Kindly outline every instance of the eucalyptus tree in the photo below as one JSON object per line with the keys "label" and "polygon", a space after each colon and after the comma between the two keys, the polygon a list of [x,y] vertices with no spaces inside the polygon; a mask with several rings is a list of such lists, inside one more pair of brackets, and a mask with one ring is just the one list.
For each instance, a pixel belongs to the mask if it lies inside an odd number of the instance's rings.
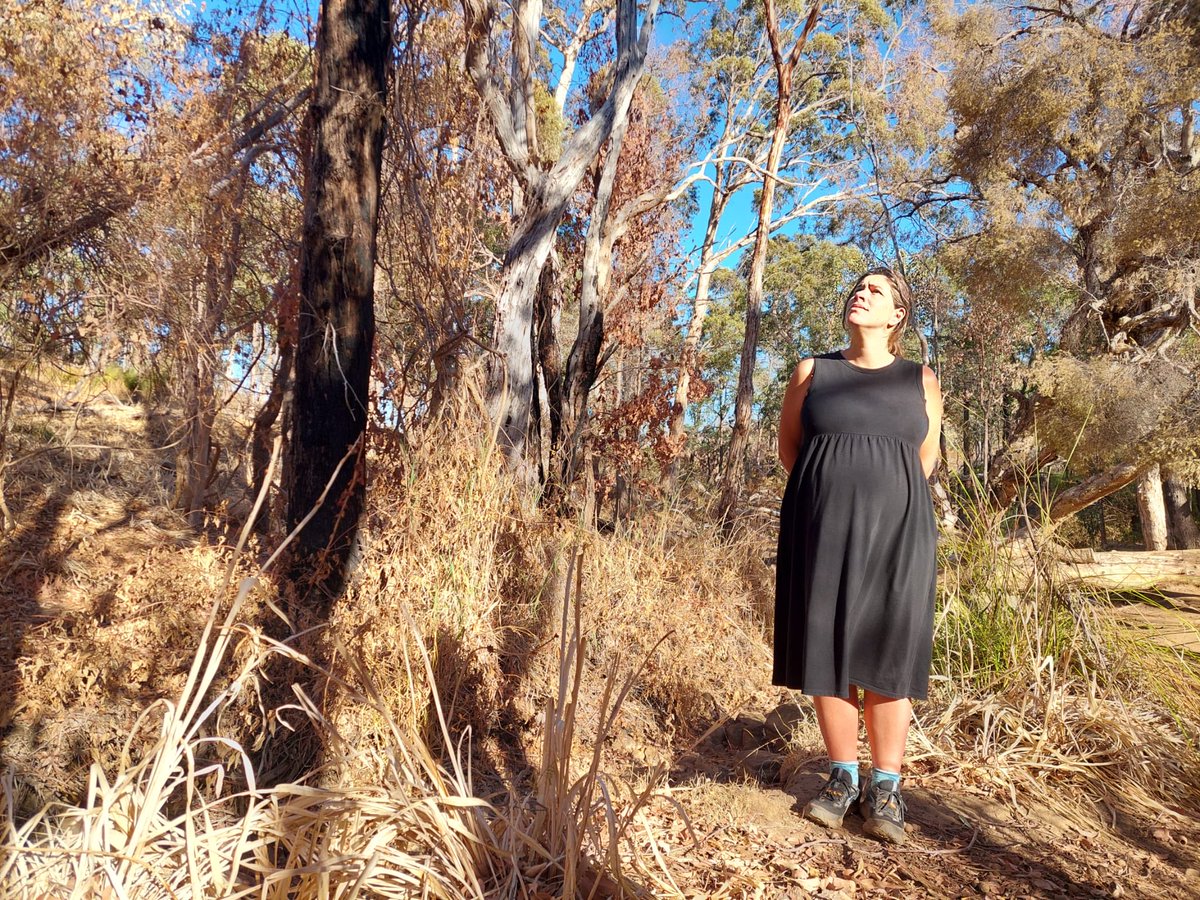
{"label": "eucalyptus tree", "polygon": [[703,169],[688,165],[693,147],[688,133],[690,122],[679,117],[670,92],[656,73],[650,72],[643,78],[629,116],[614,132],[593,180],[594,185],[581,254],[577,333],[568,353],[557,414],[562,428],[555,476],[568,486],[577,473],[579,452],[589,417],[589,397],[607,358],[617,350],[617,335],[625,324],[618,320],[630,292],[636,289],[635,281],[670,278],[662,259],[673,255],[678,222],[674,220],[676,202],[684,195]]}
{"label": "eucalyptus tree", "polygon": [[695,270],[695,289],[678,363],[674,397],[668,428],[668,439],[673,455],[663,480],[668,491],[674,488],[684,439],[684,418],[691,398],[693,373],[698,369],[698,355],[711,302],[710,295],[713,277],[723,262],[752,243],[753,232],[741,229],[728,236],[719,232],[734,196],[755,182],[765,151],[764,131],[758,126],[771,66],[767,42],[756,17],[745,4],[731,8],[719,4],[702,38],[693,43],[696,56],[702,61],[697,70],[696,100],[708,113],[698,118],[706,138],[711,133],[711,160],[706,160],[700,172],[709,192],[708,212]]}
{"label": "eucalyptus tree", "polygon": [[[888,18],[877,2],[869,2],[823,4],[821,16],[837,25],[816,31],[811,38],[803,77],[791,95],[777,175],[769,180],[765,172],[778,129],[766,123],[779,123],[778,70],[761,3],[745,3],[717,9],[703,38],[696,43],[695,56],[702,61],[697,95],[710,112],[704,121],[711,149],[704,168],[709,210],[691,279],[695,286],[680,355],[668,439],[676,454],[665,475],[668,488],[675,484],[694,374],[705,368],[698,358],[711,301],[710,292],[714,274],[746,248],[759,244],[759,224],[729,215],[737,197],[758,187],[756,198],[761,214],[762,186],[766,180],[783,189],[762,233],[764,241],[810,219],[811,232],[829,231],[842,216],[841,208],[865,190],[851,147],[848,125],[855,102],[851,100],[855,64],[850,54],[860,52],[867,32],[886,26]],[[785,10],[783,29],[795,29],[808,20],[793,20]],[[743,304],[746,316],[758,316]],[[814,11],[806,4],[795,9]]]}
{"label": "eucalyptus tree", "polygon": [[773,65],[773,101],[768,108],[771,122],[765,165],[756,168],[763,184],[755,200],[757,212],[735,418],[724,469],[718,513],[727,522],[733,513],[743,475],[742,466],[750,428],[763,294],[763,276],[775,213],[776,191],[780,189],[781,213],[793,216],[800,205],[804,215],[824,218],[865,189],[861,165],[853,149],[851,127],[859,93],[880,88],[860,82],[853,76],[857,58],[885,39],[895,23],[876,0],[802,5],[798,14],[769,0],[762,0],[762,14]]}
{"label": "eucalyptus tree", "polygon": [[323,0],[318,28],[316,79],[310,111],[312,150],[306,166],[304,218],[299,267],[298,329],[296,333],[294,407],[286,465],[288,527],[300,529],[291,562],[294,579],[311,592],[300,601],[319,616],[342,591],[356,541],[366,493],[366,433],[369,381],[375,332],[374,293],[377,218],[391,37],[390,6],[381,0]]}
{"label": "eucalyptus tree", "polygon": [[[639,24],[637,0],[616,0],[615,22],[616,48],[612,78],[602,102],[580,127],[563,139],[561,150],[552,161],[541,149],[537,109],[539,90],[546,90],[537,79],[543,5],[541,0],[517,0],[506,20],[496,0],[463,0],[467,67],[515,182],[515,226],[496,276],[493,349],[488,362],[489,410],[512,468],[530,474],[525,452],[536,386],[533,340],[534,302],[542,272],[569,201],[603,147],[626,119],[635,88],[641,77],[660,6],[659,0],[648,0]],[[591,7],[587,7],[588,21],[579,40],[585,40],[591,24]]]}
{"label": "eucalyptus tree", "polygon": [[[930,10],[940,53],[951,67],[944,97],[956,134],[943,157],[943,173],[966,180],[979,197],[969,239],[958,241],[944,253],[969,295],[989,295],[1017,314],[1051,296],[1061,304],[1054,312],[1053,352],[1029,373],[1035,389],[1021,398],[1022,413],[1007,444],[990,463],[991,491],[998,511],[1007,509],[1021,483],[1049,461],[1071,457],[1074,442],[1093,443],[1110,424],[1113,409],[1128,411],[1119,453],[1092,453],[1095,470],[1052,505],[1051,523],[1132,482],[1141,481],[1144,532],[1166,534],[1158,465],[1169,465],[1174,477],[1200,484],[1200,426],[1188,386],[1200,370],[1196,293],[1200,238],[1194,224],[1200,214],[1200,143],[1195,126],[1200,89],[1200,19],[1193,4],[1060,1],[1055,4],[976,4],[956,12],[943,2]],[[1142,399],[1137,408],[1106,404],[1102,393],[1084,387],[1110,383],[1112,363]],[[1099,404],[1089,412],[1069,400],[1082,390]]]}

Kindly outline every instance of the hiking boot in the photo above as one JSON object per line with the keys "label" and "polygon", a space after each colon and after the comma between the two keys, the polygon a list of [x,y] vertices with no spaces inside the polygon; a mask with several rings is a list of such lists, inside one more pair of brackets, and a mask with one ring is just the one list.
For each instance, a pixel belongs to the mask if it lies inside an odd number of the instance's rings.
{"label": "hiking boot", "polygon": [[859,789],[854,786],[850,773],[840,768],[834,768],[827,782],[818,794],[804,806],[803,817],[833,828],[841,827],[844,816],[859,796]]}
{"label": "hiking boot", "polygon": [[905,841],[904,818],[906,806],[898,788],[898,783],[893,780],[883,780],[869,786],[863,794],[860,803],[860,811],[865,821],[863,831],[867,834],[899,845]]}

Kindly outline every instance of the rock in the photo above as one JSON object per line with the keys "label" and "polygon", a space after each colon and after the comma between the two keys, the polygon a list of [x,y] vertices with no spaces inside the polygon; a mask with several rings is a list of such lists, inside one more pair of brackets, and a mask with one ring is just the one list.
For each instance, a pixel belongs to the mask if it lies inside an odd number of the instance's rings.
{"label": "rock", "polygon": [[780,761],[777,755],[768,750],[757,750],[750,753],[739,761],[739,767],[762,782],[770,784],[775,784],[779,782],[780,772]]}
{"label": "rock", "polygon": [[813,721],[814,714],[809,706],[793,702],[785,702],[777,707],[768,714],[765,725],[765,729],[767,736],[773,743],[786,745],[790,740],[797,725]]}
{"label": "rock", "polygon": [[767,739],[766,727],[762,721],[748,716],[739,716],[734,720],[725,725],[724,730],[726,742],[731,749],[746,750],[753,750],[765,744]]}

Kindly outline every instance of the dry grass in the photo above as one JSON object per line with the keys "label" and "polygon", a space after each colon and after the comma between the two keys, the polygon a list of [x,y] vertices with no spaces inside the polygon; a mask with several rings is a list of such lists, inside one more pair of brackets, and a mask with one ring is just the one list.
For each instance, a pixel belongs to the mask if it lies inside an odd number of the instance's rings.
{"label": "dry grass", "polygon": [[[647,514],[622,535],[595,534],[542,515],[526,494],[503,475],[494,446],[482,439],[477,401],[467,391],[449,419],[410,444],[376,443],[365,548],[346,597],[322,632],[321,658],[331,688],[319,703],[301,691],[286,710],[260,710],[259,678],[273,653],[315,667],[296,647],[271,643],[258,627],[273,589],[260,552],[197,543],[153,495],[139,507],[133,478],[151,478],[137,448],[152,442],[136,418],[113,463],[75,453],[66,495],[51,521],[27,515],[5,545],[12,572],[46,615],[29,626],[15,655],[19,702],[8,741],[0,883],[13,896],[538,896],[683,895],[671,859],[638,817],[647,804],[674,802],[660,780],[679,747],[768,688],[772,534],[748,532],[728,541],[676,510]],[[1116,624],[1100,601],[1036,579],[1017,592],[1004,576],[1005,561],[981,526],[943,549],[934,691],[919,711],[912,763],[959,778],[986,779],[1015,806],[1048,796],[1089,797],[1120,811],[1152,817],[1198,793],[1199,680],[1188,658],[1140,640]],[[325,767],[310,782],[258,790],[248,760],[266,714],[273,722],[308,715],[325,740]],[[46,452],[15,472],[29,509],[38,502],[37,479],[55,480]],[[820,739],[810,727],[784,769],[810,760]]]}
{"label": "dry grass", "polygon": [[[121,581],[107,622],[82,636],[58,635],[68,656],[56,670],[25,655],[25,693],[36,693],[34,676],[55,682],[58,702],[49,719],[65,723],[79,712],[66,688],[90,660],[162,657],[166,647],[200,644],[194,663],[178,678],[152,671],[155,687],[172,698],[122,704],[125,746],[92,745],[84,795],[71,803],[70,777],[39,786],[58,798],[31,815],[20,808],[21,783],[6,780],[6,852],[0,882],[23,896],[208,896],[409,895],[426,891],[442,896],[529,896],[537,891],[600,896],[671,892],[670,874],[629,839],[635,814],[655,790],[662,766],[629,780],[604,772],[605,747],[632,689],[650,689],[663,710],[690,708],[692,684],[668,666],[651,670],[668,630],[649,640],[657,624],[623,627],[638,639],[619,646],[601,641],[607,604],[624,593],[613,581],[632,577],[627,543],[581,536],[542,520],[500,473],[493,450],[448,429],[415,449],[380,451],[368,547],[354,586],[326,629],[332,703],[320,708],[303,693],[285,714],[314,718],[328,749],[319,783],[257,791],[248,759],[247,709],[257,701],[256,681],[268,655],[281,652],[311,666],[294,648],[271,644],[254,625],[270,587],[247,556],[218,548],[161,546]],[[531,753],[530,789],[488,793],[474,779],[472,752],[491,732]],[[517,709],[522,696],[539,721],[525,736],[506,733],[514,721],[497,719],[493,709]],[[653,571],[701,597],[704,589],[682,559]],[[139,574],[152,570],[160,595],[131,604]],[[49,749],[40,736],[28,742],[29,768]],[[195,599],[208,594],[211,609],[206,622],[195,622]],[[26,646],[48,647],[54,637],[39,633]],[[173,553],[188,561],[174,570],[165,561]],[[735,583],[716,565],[707,576]],[[648,548],[638,555],[645,567],[657,554]],[[716,685],[705,702],[726,699]],[[659,582],[655,601],[671,590]]]}
{"label": "dry grass", "polygon": [[[336,659],[356,684],[326,670],[346,705],[371,712],[386,733],[366,747],[345,739],[334,723],[300,690],[295,707],[318,723],[334,767],[346,773],[374,769],[374,779],[335,787],[289,784],[260,792],[246,752],[231,738],[207,732],[224,707],[247,689],[269,653],[284,653],[311,667],[290,647],[270,641],[243,621],[242,612],[259,579],[243,577],[231,599],[238,554],[230,560],[180,695],[145,710],[146,720],[161,719],[156,740],[135,762],[127,743],[112,774],[98,763],[90,768],[86,800],[78,806],[52,803],[22,822],[12,804],[13,783],[5,781],[5,861],[0,868],[0,881],[13,896],[359,896],[480,897],[495,891],[517,897],[542,885],[571,896],[645,893],[624,874],[630,868],[654,879],[653,869],[622,859],[621,846],[634,814],[653,792],[657,772],[635,794],[622,797],[600,770],[602,739],[616,719],[632,678],[613,696],[614,677],[608,678],[599,705],[602,716],[589,762],[576,766],[575,728],[586,641],[580,630],[580,603],[571,604],[571,570],[566,575],[558,646],[559,688],[546,710],[541,770],[530,802],[512,801],[503,812],[477,797],[468,766],[448,727],[436,686],[434,666],[417,623],[400,607],[408,631],[391,633],[404,652],[405,685],[428,684],[439,733],[450,753],[436,759],[422,736],[418,717],[398,721],[358,655],[342,651]],[[213,696],[235,639],[241,635],[256,648]],[[576,600],[583,581],[577,555],[572,564]],[[217,759],[231,752],[241,768],[236,774]],[[414,667],[409,643],[417,648],[421,665]],[[248,789],[230,793],[225,786],[241,783]]]}
{"label": "dry grass", "polygon": [[[1105,592],[1089,592],[1055,583],[1053,565],[1043,565],[1036,545],[1031,556],[1016,557],[993,540],[985,515],[970,516],[970,506],[961,537],[940,545],[941,595],[935,634],[935,673],[930,705],[918,714],[912,759],[944,771],[983,777],[1019,809],[1031,799],[1056,801],[1065,815],[1078,818],[1080,799],[1097,803],[1112,820],[1119,813],[1150,821],[1166,816],[1179,820],[1179,809],[1193,808],[1200,798],[1200,664],[1188,653],[1167,647],[1122,625]],[[1039,514],[1049,505],[1027,484],[1024,500]]]}
{"label": "dry grass", "polygon": [[[234,570],[232,564],[179,697],[146,710],[146,717],[161,718],[156,741],[137,763],[126,752],[111,776],[98,764],[91,769],[87,799],[80,807],[52,804],[19,825],[10,806],[6,811],[6,854],[0,877],[10,896],[49,897],[128,896],[408,896],[433,883],[441,896],[480,896],[481,848],[502,846],[494,840],[483,844],[489,828],[459,766],[448,769],[433,760],[424,746],[395,725],[387,775],[375,784],[332,790],[290,783],[268,791],[255,790],[252,768],[239,747],[226,737],[204,735],[220,708],[243,688],[265,659],[261,653],[242,668],[214,700],[208,697],[236,636],[244,630],[237,623],[255,579],[243,579],[231,603],[226,600]],[[212,758],[212,743],[234,751],[243,762],[238,779]],[[244,780],[250,789],[232,794],[224,786]],[[300,695],[297,702],[320,721],[320,714]],[[355,695],[360,704],[378,704],[377,696]],[[348,749],[325,722],[331,742]],[[291,652],[277,644],[264,652]],[[220,608],[227,610],[218,626]]]}
{"label": "dry grass", "polygon": [[[597,534],[544,515],[500,470],[494,448],[479,440],[478,412],[466,401],[456,420],[475,424],[425,434],[417,446],[381,448],[375,459],[370,538],[347,599],[333,614],[329,633],[358,652],[372,681],[390,686],[389,710],[436,745],[439,739],[427,700],[429,684],[408,682],[405,671],[404,616],[411,615],[430,642],[435,680],[454,734],[470,728],[500,789],[521,780],[521,768],[530,767],[546,701],[558,682],[561,599],[566,568],[578,549],[585,561],[581,630],[588,643],[588,670],[597,674],[582,687],[577,737],[588,747],[596,741],[605,670],[625,679],[641,666],[621,733],[639,741],[656,761],[669,758],[675,736],[686,737],[764,686],[769,670],[764,640],[763,606],[769,577],[753,542],[727,545],[714,553],[712,538],[693,526],[685,532],[676,513],[645,519],[623,536]],[[336,702],[329,716],[361,745],[386,740],[379,720],[358,705]]]}

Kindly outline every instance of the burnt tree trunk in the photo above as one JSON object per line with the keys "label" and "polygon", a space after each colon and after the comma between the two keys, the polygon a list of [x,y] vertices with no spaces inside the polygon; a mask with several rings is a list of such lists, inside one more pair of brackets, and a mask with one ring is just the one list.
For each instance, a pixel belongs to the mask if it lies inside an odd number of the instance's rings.
{"label": "burnt tree trunk", "polygon": [[538,426],[541,448],[542,481],[546,488],[546,497],[552,503],[561,496],[559,480],[555,474],[555,455],[562,438],[563,398],[563,369],[560,348],[561,314],[564,302],[562,281],[557,256],[552,252],[546,265],[543,269],[535,301],[534,352],[539,374],[538,386],[541,414]]}
{"label": "burnt tree trunk", "polygon": [[612,269],[611,244],[606,247],[605,235],[621,152],[629,121],[627,116],[614,126],[607,152],[596,187],[593,206],[585,239],[577,334],[567,360],[563,409],[562,485],[573,483],[581,431],[586,419],[588,397],[597,377],[599,354],[604,336],[604,298]]}
{"label": "burnt tree trunk", "polygon": [[290,485],[286,516],[289,529],[296,527],[315,508],[315,513],[297,536],[290,562],[300,610],[323,617],[344,588],[365,499],[365,440],[368,412],[368,385],[375,327],[373,293],[387,64],[391,32],[389,5],[381,0],[325,0],[321,6],[317,38],[316,83],[310,110],[313,145],[306,177],[291,439],[288,445],[285,472]]}
{"label": "burnt tree trunk", "polygon": [[[256,500],[268,475],[271,455],[271,434],[291,389],[295,346],[294,328],[295,322],[295,283],[276,293],[278,358],[267,400],[256,416],[253,424],[251,450],[251,485],[249,497],[252,504]],[[268,502],[263,505],[252,527],[256,532],[265,534],[270,530],[272,505]]]}

